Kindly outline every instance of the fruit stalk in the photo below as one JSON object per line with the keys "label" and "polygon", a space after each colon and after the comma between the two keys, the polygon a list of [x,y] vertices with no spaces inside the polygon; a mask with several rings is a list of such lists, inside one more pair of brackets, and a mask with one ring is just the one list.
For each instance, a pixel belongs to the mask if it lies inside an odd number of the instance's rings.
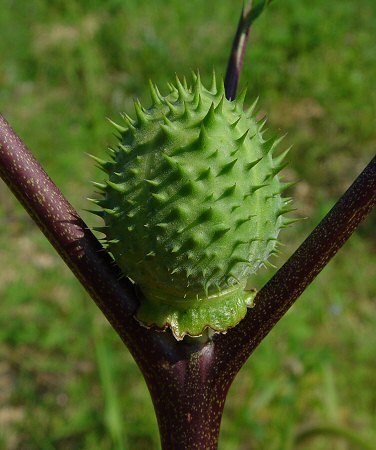
{"label": "fruit stalk", "polygon": [[258,18],[266,6],[270,4],[272,0],[261,0],[253,7],[253,0],[249,0],[246,6],[243,7],[240,17],[230,53],[225,79],[226,93],[226,98],[230,100],[235,99],[239,80],[242,69],[250,31],[252,23]]}

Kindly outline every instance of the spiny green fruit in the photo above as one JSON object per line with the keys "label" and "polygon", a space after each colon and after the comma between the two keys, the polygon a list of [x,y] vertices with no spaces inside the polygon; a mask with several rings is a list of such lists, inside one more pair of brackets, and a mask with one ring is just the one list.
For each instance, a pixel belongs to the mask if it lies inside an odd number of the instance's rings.
{"label": "spiny green fruit", "polygon": [[103,196],[95,202],[102,208],[96,213],[103,217],[105,224],[102,230],[109,250],[125,275],[138,285],[141,295],[137,318],[143,324],[163,328],[170,327],[176,338],[181,339],[186,335],[199,336],[206,327],[222,332],[238,323],[253,303],[253,293],[245,290],[247,277],[263,265],[276,250],[278,233],[290,221],[283,216],[290,209],[280,193],[289,185],[281,183],[277,175],[285,164],[283,160],[287,151],[279,157],[271,157],[280,140],[264,141],[262,130],[264,123],[258,123],[253,114],[254,105],[247,112],[243,111],[244,94],[234,101],[228,101],[225,96],[223,83],[218,87],[214,76],[212,88],[208,90],[202,85],[198,74],[193,76],[193,88],[177,79],[175,85],[169,84],[170,93],[164,97],[154,85],[150,84],[152,106],[146,110],[135,100],[136,121],[124,114],[124,126],[113,123],[120,135],[118,147],[110,150],[110,161],[96,160],[109,177],[104,184],[96,184]]}

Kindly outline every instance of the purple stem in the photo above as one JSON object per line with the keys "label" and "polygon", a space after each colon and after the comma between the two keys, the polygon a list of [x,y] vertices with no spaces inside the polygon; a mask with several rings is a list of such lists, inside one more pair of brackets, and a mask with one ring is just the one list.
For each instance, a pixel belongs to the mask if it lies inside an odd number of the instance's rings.
{"label": "purple stem", "polygon": [[242,69],[252,23],[257,19],[267,5],[271,3],[272,0],[261,0],[253,7],[253,0],[249,0],[246,7],[243,6],[239,20],[238,25],[231,49],[224,83],[225,85],[226,98],[229,100],[234,100],[235,98]]}

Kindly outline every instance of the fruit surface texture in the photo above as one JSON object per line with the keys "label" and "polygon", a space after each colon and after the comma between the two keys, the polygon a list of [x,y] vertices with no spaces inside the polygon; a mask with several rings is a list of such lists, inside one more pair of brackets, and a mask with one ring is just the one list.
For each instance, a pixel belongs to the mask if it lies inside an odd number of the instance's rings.
{"label": "fruit surface texture", "polygon": [[152,105],[147,109],[135,100],[135,120],[124,114],[122,125],[114,124],[118,132],[119,144],[110,151],[110,158],[106,161],[95,158],[107,177],[104,183],[96,183],[102,197],[95,201],[101,209],[97,213],[103,217],[106,246],[125,275],[138,286],[140,301],[137,318],[144,325],[171,329],[177,339],[182,339],[185,335],[200,336],[206,327],[218,331],[225,331],[239,322],[253,304],[254,292],[245,290],[248,277],[259,269],[276,250],[279,232],[289,221],[283,216],[290,209],[281,195],[287,184],[281,182],[277,174],[284,165],[285,152],[278,156],[273,156],[279,140],[265,140],[263,136],[264,122],[256,122],[253,105],[247,112],[243,110],[244,95],[233,101],[227,101],[222,83],[216,83],[214,76],[211,89],[203,87],[199,75],[195,73],[191,87],[177,78],[175,84],[169,84],[169,94],[164,95],[150,82]]}

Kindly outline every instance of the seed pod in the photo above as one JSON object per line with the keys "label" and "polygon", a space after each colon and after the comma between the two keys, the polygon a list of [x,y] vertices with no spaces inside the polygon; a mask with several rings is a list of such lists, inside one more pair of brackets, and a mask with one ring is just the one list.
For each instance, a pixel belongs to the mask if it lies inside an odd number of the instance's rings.
{"label": "seed pod", "polygon": [[111,161],[96,161],[108,176],[105,184],[97,184],[103,195],[98,202],[105,225],[103,229],[108,249],[125,275],[138,285],[141,295],[137,318],[143,324],[160,328],[170,327],[176,338],[181,340],[185,335],[198,336],[208,327],[217,331],[225,331],[239,322],[253,304],[254,293],[245,290],[247,278],[265,263],[271,254],[275,253],[279,231],[287,224],[284,215],[288,210],[280,194],[284,187],[277,175],[284,165],[281,157],[273,158],[273,153],[279,141],[264,141],[262,125],[255,120],[252,107],[248,112],[243,111],[242,100],[229,101],[225,98],[223,83],[209,90],[202,86],[199,75],[194,75],[193,87],[187,88],[177,78],[176,85],[170,85],[170,94],[162,96],[157,88],[151,83],[152,106],[146,110],[135,100],[135,120],[124,114],[124,125],[114,125],[119,135],[119,144],[111,153]]}

